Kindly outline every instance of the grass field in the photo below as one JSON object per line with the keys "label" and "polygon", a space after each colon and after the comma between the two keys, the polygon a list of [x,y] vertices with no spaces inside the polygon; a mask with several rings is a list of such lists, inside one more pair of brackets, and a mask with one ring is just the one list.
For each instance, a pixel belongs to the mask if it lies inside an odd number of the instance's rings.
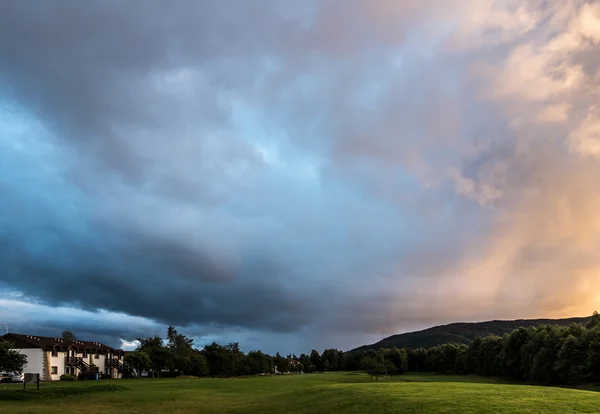
{"label": "grass field", "polygon": [[[371,381],[367,375],[351,373],[319,374],[260,377],[233,379],[208,379],[120,380],[41,384],[42,392],[60,396],[66,387],[93,387],[117,384],[128,389],[109,392],[93,392],[43,400],[21,401],[0,401],[0,412],[38,414],[50,410],[54,413],[273,413],[482,413],[600,413],[600,393],[580,390],[507,384],[477,377],[459,377],[409,374],[377,382]],[[23,386],[12,384],[1,384],[0,394]]]}

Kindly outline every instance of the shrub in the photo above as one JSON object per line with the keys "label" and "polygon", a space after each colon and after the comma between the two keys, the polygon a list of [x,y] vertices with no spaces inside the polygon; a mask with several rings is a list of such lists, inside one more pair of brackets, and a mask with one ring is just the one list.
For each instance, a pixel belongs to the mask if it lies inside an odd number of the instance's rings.
{"label": "shrub", "polygon": [[60,376],[60,380],[63,381],[75,381],[76,379],[76,377],[74,375],[70,374],[64,374]]}

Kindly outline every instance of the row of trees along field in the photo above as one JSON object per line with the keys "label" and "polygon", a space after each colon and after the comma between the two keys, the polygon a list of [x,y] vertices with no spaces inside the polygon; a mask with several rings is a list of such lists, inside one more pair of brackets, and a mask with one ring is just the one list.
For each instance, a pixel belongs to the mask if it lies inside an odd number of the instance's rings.
{"label": "row of trees along field", "polygon": [[474,374],[484,376],[491,376],[550,385],[571,384],[600,381],[600,315],[595,314],[586,326],[576,324],[566,327],[552,325],[518,329],[502,337],[492,336],[477,338],[469,345],[446,344],[429,348],[411,349],[388,348],[347,353],[334,349],[327,349],[321,354],[315,350],[308,354],[282,356],[278,353],[272,356],[259,351],[242,352],[237,343],[222,345],[213,343],[199,350],[193,348],[191,339],[169,327],[166,341],[159,337],[140,338],[137,350],[126,355],[125,362],[135,374],[145,370],[158,374],[165,369],[174,369],[185,375],[208,376],[228,376],[251,375],[274,372],[276,367],[279,372],[365,371],[376,378],[387,373],[391,375],[407,372],[432,372],[450,374]]}
{"label": "row of trees along field", "polygon": [[166,340],[158,336],[143,338],[138,338],[139,345],[135,351],[125,354],[125,364],[134,376],[148,370],[153,376],[159,376],[162,370],[176,370],[182,375],[207,376],[214,377],[252,375],[275,372],[275,367],[281,373],[292,372],[338,371],[345,369],[345,352],[333,349],[326,349],[322,355],[314,349],[309,355],[303,354],[298,357],[294,355],[282,356],[278,353],[274,355],[270,355],[258,350],[245,353],[240,350],[238,343],[223,345],[213,343],[200,350],[194,348],[192,339],[178,332],[174,327],[169,326]]}
{"label": "row of trees along field", "polygon": [[[143,371],[147,371],[158,377],[163,370],[173,370],[182,375],[207,376],[214,377],[252,375],[275,372],[275,367],[281,372],[365,371],[377,379],[381,375],[388,374],[392,375],[407,372],[431,372],[451,374],[475,374],[483,376],[494,376],[549,385],[571,385],[586,382],[600,382],[600,316],[596,312],[586,326],[576,324],[566,327],[551,325],[540,327],[520,328],[502,337],[492,336],[477,338],[468,345],[445,344],[429,348],[411,349],[387,348],[347,353],[334,349],[327,349],[321,354],[315,350],[308,354],[283,356],[279,354],[269,355],[258,350],[245,353],[240,350],[237,343],[222,345],[213,343],[200,350],[194,348],[192,339],[180,333],[172,326],[168,328],[166,340],[158,336],[138,339],[139,345],[135,351],[125,354],[125,366],[132,375],[139,375]],[[11,344],[0,340],[0,371],[18,371],[26,361],[26,357],[11,349]]]}
{"label": "row of trees along field", "polygon": [[491,376],[550,385],[572,385],[587,382],[600,382],[600,316],[596,312],[586,326],[576,324],[566,327],[552,325],[517,329],[503,337],[491,336],[476,339],[468,345],[447,344],[425,349],[383,349],[358,352],[346,355],[346,366],[348,370],[361,369],[376,375],[387,373],[401,373],[405,371],[418,371],[454,374],[476,374],[482,376]]}

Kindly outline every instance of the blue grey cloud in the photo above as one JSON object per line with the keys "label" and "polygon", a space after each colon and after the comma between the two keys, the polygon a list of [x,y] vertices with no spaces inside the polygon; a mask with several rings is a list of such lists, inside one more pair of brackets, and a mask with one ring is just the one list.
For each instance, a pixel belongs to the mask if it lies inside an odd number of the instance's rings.
{"label": "blue grey cloud", "polygon": [[[177,324],[201,342],[214,339],[239,340],[257,348],[298,352],[307,347],[352,347],[380,335],[449,321],[536,316],[570,316],[591,311],[596,299],[587,293],[598,283],[592,276],[600,264],[591,253],[596,240],[598,196],[592,178],[598,172],[597,111],[593,105],[600,93],[598,7],[594,2],[463,1],[450,7],[436,2],[245,1],[233,3],[180,1],[85,2],[62,0],[51,4],[14,2],[0,3],[0,249],[1,283],[19,297],[3,307],[31,305],[28,321],[10,313],[10,325],[45,334],[67,328],[115,341],[155,333],[163,324]],[[36,312],[69,308],[74,316],[39,317]],[[85,318],[106,314],[90,325]]]}

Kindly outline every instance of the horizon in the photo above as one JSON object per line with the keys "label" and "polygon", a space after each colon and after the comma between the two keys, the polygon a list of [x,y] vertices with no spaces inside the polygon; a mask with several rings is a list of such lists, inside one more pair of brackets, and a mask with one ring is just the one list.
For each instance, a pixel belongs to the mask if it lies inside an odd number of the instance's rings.
{"label": "horizon", "polygon": [[0,2],[0,249],[0,321],[25,332],[60,332],[65,329],[113,346],[121,340],[162,334],[170,323],[199,343],[239,343],[250,349],[288,354],[328,348],[351,349],[400,332],[409,332],[462,320],[503,320],[568,317],[600,308],[600,187],[600,3],[593,1],[484,0],[430,1],[249,0],[236,2],[174,0],[166,8],[158,0],[119,2],[65,0],[51,3]]}
{"label": "horizon", "polygon": [[[470,322],[466,321],[452,322],[447,324],[430,326],[416,331],[399,332],[379,339],[372,343],[353,346],[348,349],[340,348],[333,346],[329,347],[335,349],[339,349],[344,352],[349,352],[359,348],[371,346],[391,337],[422,332],[430,329],[443,327],[458,324],[477,324],[497,322],[541,321],[544,320],[551,320],[555,321],[577,319],[589,319],[594,314],[587,316],[576,316],[552,319],[544,318],[501,320],[474,321]],[[126,340],[128,339],[118,338],[120,345],[116,346],[104,344],[103,345],[128,351],[134,350],[140,345],[137,339]],[[52,338],[60,338],[62,333],[54,336],[38,335],[34,333],[12,332],[10,330],[5,334],[14,334],[29,335]],[[279,352],[281,355],[296,354],[309,354],[311,351],[294,352],[286,353],[276,350],[276,351],[267,353],[273,355]],[[199,344],[195,343],[191,346],[195,349],[201,350],[213,342]],[[244,353],[261,349],[247,349],[243,343],[239,343],[240,348]],[[93,342],[95,341],[88,341],[89,338],[82,339],[77,336],[76,341]],[[326,348],[321,349],[316,349],[321,354]],[[167,339],[159,334],[165,342]],[[185,331],[180,333],[186,335]],[[224,342],[219,345],[226,345]]]}

